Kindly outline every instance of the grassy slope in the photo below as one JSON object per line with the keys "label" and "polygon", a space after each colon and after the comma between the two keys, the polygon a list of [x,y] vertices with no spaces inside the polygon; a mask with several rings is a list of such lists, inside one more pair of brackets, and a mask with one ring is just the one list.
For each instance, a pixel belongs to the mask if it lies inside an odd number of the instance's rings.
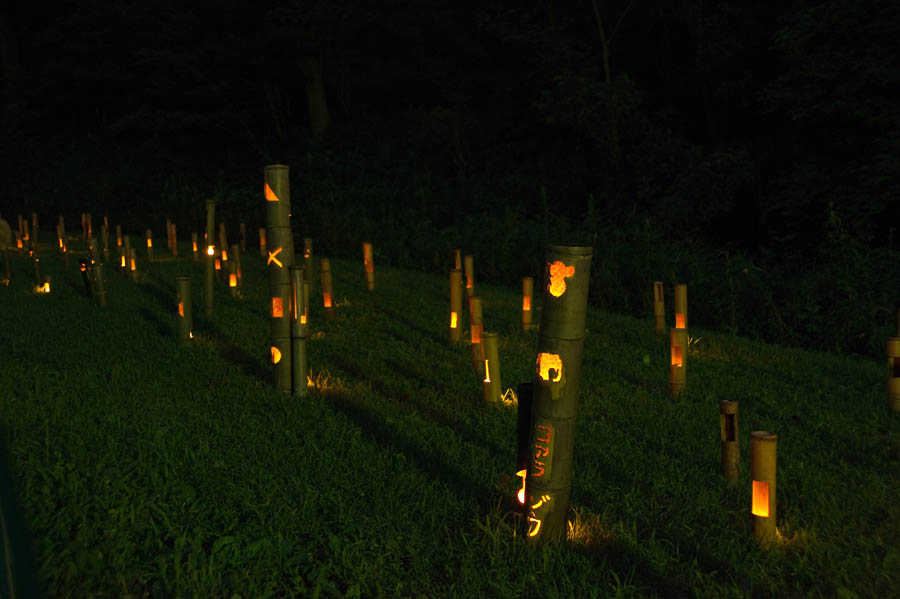
{"label": "grassy slope", "polygon": [[[667,347],[652,334],[652,322],[591,310],[588,318],[573,490],[574,517],[570,545],[531,552],[512,539],[510,504],[515,490],[515,408],[482,404],[479,380],[469,368],[468,348],[447,346],[447,276],[388,269],[376,262],[376,291],[366,292],[361,263],[332,260],[340,318],[326,323],[316,303],[309,352],[315,387],[305,400],[273,392],[267,358],[266,277],[262,260],[252,250],[245,258],[244,299],[232,301],[219,287],[215,315],[209,323],[202,318],[201,272],[188,261],[157,263],[137,286],[107,269],[110,307],[102,311],[84,297],[77,267],[64,268],[54,255],[43,260],[56,285],[52,296],[36,296],[29,291],[30,265],[15,258],[13,284],[0,290],[0,323],[3,333],[0,409],[24,513],[34,538],[39,577],[52,597],[200,596],[285,597],[318,590],[321,596],[707,596],[887,596],[896,589],[900,573],[900,418],[885,411],[883,364],[766,345],[707,331],[694,331],[686,394],[676,402],[667,397]],[[778,432],[778,521],[785,539],[776,550],[763,554],[749,540],[748,434],[757,428]],[[501,332],[502,381],[507,388],[530,378],[537,333],[519,331],[518,293],[479,282],[487,329]],[[718,476],[718,398],[739,400],[743,473],[739,489],[729,489]],[[185,349],[174,344],[174,277],[194,272],[196,346]]]}

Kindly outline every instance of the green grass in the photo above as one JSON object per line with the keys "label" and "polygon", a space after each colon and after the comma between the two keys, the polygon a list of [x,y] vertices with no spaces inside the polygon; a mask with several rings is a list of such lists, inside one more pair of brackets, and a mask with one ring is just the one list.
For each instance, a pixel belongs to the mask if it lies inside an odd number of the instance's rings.
{"label": "green grass", "polygon": [[[447,345],[448,276],[392,269],[376,262],[376,290],[366,291],[361,261],[331,260],[339,318],[324,322],[320,302],[314,303],[309,353],[313,388],[303,400],[273,391],[268,357],[267,280],[263,259],[251,249],[243,258],[245,284],[239,300],[219,286],[212,320],[202,318],[202,271],[189,260],[141,264],[143,280],[135,285],[107,267],[108,309],[97,308],[85,297],[75,259],[68,269],[48,250],[42,267],[53,276],[54,290],[48,297],[31,293],[31,264],[14,256],[12,284],[0,289],[3,349],[0,373],[0,416],[23,514],[33,539],[38,579],[51,597],[620,597],[886,597],[896,592],[900,576],[900,417],[886,410],[883,363],[768,345],[712,331],[693,330],[686,393],[676,401],[668,396],[667,346],[652,333],[653,322],[589,309],[576,443],[570,541],[560,546],[531,551],[513,536],[516,407],[485,404],[465,346]],[[778,433],[778,547],[764,553],[750,539],[748,456],[750,430]],[[531,380],[537,332],[519,330],[519,292],[482,281],[475,275],[488,329],[499,331],[503,387]],[[739,400],[742,477],[738,489],[729,488],[719,476],[718,399]],[[194,274],[195,344],[182,348],[174,342],[174,279]]]}

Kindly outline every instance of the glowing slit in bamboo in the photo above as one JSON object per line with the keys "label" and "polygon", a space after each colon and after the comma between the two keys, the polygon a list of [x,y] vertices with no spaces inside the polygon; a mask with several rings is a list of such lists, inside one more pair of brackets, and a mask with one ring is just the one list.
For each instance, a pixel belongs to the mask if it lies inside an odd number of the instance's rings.
{"label": "glowing slit in bamboo", "polygon": [[331,297],[330,293],[324,292],[323,293],[323,303],[325,308],[330,308],[332,305]]}
{"label": "glowing slit in bamboo", "polygon": [[575,266],[567,266],[561,261],[556,260],[549,265],[549,273],[550,283],[548,286],[550,293],[555,297],[560,297],[566,292],[566,287],[565,278],[569,278],[575,276]]}
{"label": "glowing slit in bamboo", "polygon": [[489,370],[489,360],[485,358],[484,363],[485,373],[485,377],[482,381],[486,383],[491,383],[490,377]]}
{"label": "glowing slit in bamboo", "polygon": [[215,270],[221,270],[221,262],[219,258],[217,257],[215,260]]}
{"label": "glowing slit in bamboo", "polygon": [[527,296],[523,296],[523,300],[522,309],[524,311],[530,311],[531,309],[531,297]]}
{"label": "glowing slit in bamboo", "polygon": [[457,322],[458,316],[456,312],[451,312],[450,325],[451,328],[457,328]]}
{"label": "glowing slit in bamboo", "polygon": [[178,305],[178,312],[179,316],[183,318],[184,316],[184,302],[179,302]]}
{"label": "glowing slit in bamboo", "polygon": [[769,517],[769,483],[767,482],[753,480],[752,497],[752,514],[761,517]]}
{"label": "glowing slit in bamboo", "polygon": [[221,259],[223,262],[227,262],[228,260],[228,255],[226,250],[224,249],[223,248],[222,253]]}
{"label": "glowing slit in bamboo", "polygon": [[237,285],[237,277],[235,273],[230,273],[229,276],[229,287],[236,287]]}
{"label": "glowing slit in bamboo", "polygon": [[136,271],[136,262],[135,258],[131,258],[130,263],[130,270],[132,271]]}
{"label": "glowing slit in bamboo", "polygon": [[276,297],[272,299],[272,318],[279,318],[283,317],[283,307],[282,298]]}
{"label": "glowing slit in bamboo", "polygon": [[151,238],[147,238],[147,246],[148,248],[152,248],[152,240]]}
{"label": "glowing slit in bamboo", "polygon": [[683,349],[680,345],[676,345],[672,347],[671,365],[680,367],[683,366]]}
{"label": "glowing slit in bamboo", "polygon": [[[542,380],[552,382],[559,382],[561,379],[563,365],[560,356],[556,354],[544,353],[539,353],[537,361],[538,373]],[[551,376],[551,371],[555,371],[555,376]]]}
{"label": "glowing slit in bamboo", "polygon": [[126,266],[126,259],[124,255],[122,255],[121,258],[121,262],[120,266],[121,268],[125,268]]}
{"label": "glowing slit in bamboo", "polygon": [[525,504],[525,485],[527,469],[523,469],[517,472],[516,475],[522,478],[522,485],[517,494],[517,497],[520,504]]}

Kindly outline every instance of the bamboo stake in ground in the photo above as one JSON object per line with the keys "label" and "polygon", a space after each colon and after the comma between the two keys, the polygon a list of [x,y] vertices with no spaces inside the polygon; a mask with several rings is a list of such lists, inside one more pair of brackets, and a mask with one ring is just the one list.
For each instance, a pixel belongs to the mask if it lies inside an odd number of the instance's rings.
{"label": "bamboo stake in ground", "polygon": [[532,325],[532,310],[533,288],[533,277],[523,277],[522,282],[522,291],[523,295],[521,324],[523,330],[528,330]]}
{"label": "bamboo stake in ground", "polygon": [[294,265],[294,258],[292,234],[290,224],[290,200],[289,169],[287,165],[267,165],[264,170],[264,191],[266,210],[267,234],[267,264],[269,271],[271,306],[271,316],[270,327],[272,342],[271,350],[274,369],[274,381],[276,389],[289,393],[292,389],[291,325],[290,312],[291,288],[289,267]]}
{"label": "bamboo stake in ground", "polygon": [[469,300],[470,314],[469,312],[470,332],[470,346],[472,367],[479,373],[483,365],[483,348],[482,344],[483,322],[483,318],[481,300],[478,296],[471,296]]}
{"label": "bamboo stake in ground", "polygon": [[670,392],[673,397],[677,397],[684,389],[686,385],[686,362],[688,346],[688,339],[687,330],[674,328],[670,330]]}
{"label": "bamboo stake in ground", "polygon": [[238,281],[236,263],[232,260],[227,263],[228,280],[228,284],[231,297],[237,297],[238,293]]}
{"label": "bamboo stake in ground", "polygon": [[171,252],[174,258],[178,256],[177,233],[176,225],[174,222],[170,224],[171,244]]}
{"label": "bamboo stake in ground", "polygon": [[20,254],[24,254],[24,244],[22,240],[21,234],[19,231],[15,231],[14,233],[16,249]]}
{"label": "bamboo stake in ground", "polygon": [[886,349],[888,370],[887,377],[888,403],[889,410],[896,412],[900,412],[900,337],[892,337],[887,339]]}
{"label": "bamboo stake in ground", "polygon": [[475,295],[474,278],[474,264],[472,255],[464,255],[464,271],[466,282],[466,293],[469,298]]}
{"label": "bamboo stake in ground", "polygon": [[498,346],[499,339],[497,332],[489,332],[485,331],[482,336],[483,341],[484,359],[483,397],[486,402],[493,402],[500,401],[502,392]]}
{"label": "bamboo stake in ground", "polygon": [[219,225],[218,238],[218,242],[219,256],[222,262],[222,263],[227,262],[228,258],[227,249],[228,251],[227,238],[226,231],[224,222],[220,222]]}
{"label": "bamboo stake in ground", "polygon": [[116,225],[117,250],[121,255],[121,251],[123,244],[122,230],[121,225]]}
{"label": "bamboo stake in ground", "polygon": [[674,292],[675,316],[675,328],[680,329],[687,329],[688,325],[687,292],[687,284],[676,284]]}
{"label": "bamboo stake in ground", "polygon": [[451,344],[459,343],[461,339],[461,328],[462,288],[461,284],[462,278],[462,271],[458,269],[454,269],[450,271],[450,326],[449,331]]}
{"label": "bamboo stake in ground", "polygon": [[86,237],[85,241],[93,236],[92,219],[92,214],[88,212],[86,215]]}
{"label": "bamboo stake in ground", "polygon": [[303,266],[290,266],[289,271],[291,282],[291,349],[292,391],[295,396],[305,396],[307,392],[308,365],[307,360],[307,342],[308,326],[306,322],[306,305],[304,289],[308,290],[308,284],[303,283]]}
{"label": "bamboo stake in ground", "polygon": [[372,244],[369,242],[363,242],[364,265],[367,288],[370,291],[374,290],[374,275],[373,252]]}
{"label": "bamboo stake in ground", "polygon": [[98,306],[103,307],[107,307],[107,293],[106,289],[102,262],[97,262],[92,266],[91,273],[91,280],[93,288],[93,296],[95,301]]}
{"label": "bamboo stake in ground", "polygon": [[720,400],[719,405],[720,418],[721,456],[722,474],[732,487],[738,483],[740,468],[740,451],[738,439],[738,401]]}
{"label": "bamboo stake in ground", "polygon": [[324,316],[326,320],[334,320],[335,316],[335,312],[333,306],[333,283],[330,268],[330,260],[323,257],[320,261],[320,269],[322,289],[323,298]]}
{"label": "bamboo stake in ground", "polygon": [[462,270],[463,266],[462,261],[461,249],[454,249],[452,255],[453,264],[452,269]]}
{"label": "bamboo stake in ground", "polygon": [[180,276],[176,278],[176,307],[177,311],[176,324],[176,338],[179,343],[184,344],[189,343],[193,337],[192,331],[193,327],[192,310],[191,277]]}
{"label": "bamboo stake in ground", "polygon": [[215,200],[206,200],[207,217],[206,224],[206,240],[205,257],[204,302],[204,313],[207,318],[211,317],[213,313],[214,300],[215,258],[215,247],[213,241],[215,233]]}
{"label": "bamboo stake in ground", "polygon": [[777,537],[776,520],[776,467],[777,435],[766,431],[753,431],[750,437],[750,465],[752,490],[751,505],[753,532],[754,539],[764,548],[769,546],[775,542]]}
{"label": "bamboo stake in ground", "polygon": [[130,271],[130,261],[131,255],[130,236],[125,234],[123,237],[123,244],[120,265],[123,275],[127,275]]}
{"label": "bamboo stake in ground", "polygon": [[658,335],[665,335],[665,318],[664,291],[663,282],[657,281],[654,284],[654,300],[653,305],[654,315],[655,333]]}
{"label": "bamboo stake in ground", "polygon": [[565,539],[571,484],[577,402],[584,346],[585,326],[592,248],[573,246],[549,246],[546,256],[541,320],[533,387],[532,427],[530,461],[526,482],[526,507],[529,516],[524,521],[525,533],[532,544],[554,543]]}

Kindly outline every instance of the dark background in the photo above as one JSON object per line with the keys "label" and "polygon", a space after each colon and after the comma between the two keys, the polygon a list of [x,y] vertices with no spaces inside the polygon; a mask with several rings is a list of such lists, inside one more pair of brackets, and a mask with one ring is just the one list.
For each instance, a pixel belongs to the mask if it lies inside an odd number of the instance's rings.
{"label": "dark background", "polygon": [[319,255],[358,257],[363,237],[375,242],[376,261],[445,273],[453,246],[474,254],[480,279],[514,286],[522,275],[537,274],[546,242],[594,244],[592,304],[649,318],[652,280],[689,283],[691,322],[771,341],[879,357],[886,335],[896,334],[900,267],[895,237],[900,214],[900,4],[893,0],[762,1],[642,0],[547,2],[530,1],[206,2],[80,0],[66,3],[33,1],[0,8],[3,116],[0,214],[8,220],[35,210],[48,230],[61,212],[73,230],[87,210],[136,231],[173,217],[182,236],[200,227],[204,199],[215,197],[232,232],[241,219],[254,228],[262,223],[262,165],[279,162],[291,165],[295,234],[315,238]]}

